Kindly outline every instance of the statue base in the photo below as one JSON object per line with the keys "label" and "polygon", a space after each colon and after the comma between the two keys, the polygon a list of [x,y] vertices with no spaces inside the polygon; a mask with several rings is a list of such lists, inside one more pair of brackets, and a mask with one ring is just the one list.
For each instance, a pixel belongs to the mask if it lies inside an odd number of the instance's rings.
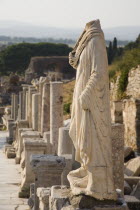
{"label": "statue base", "polygon": [[85,195],[73,195],[70,189],[66,186],[61,186],[53,186],[51,189],[50,204],[50,210],[56,209],[59,210],[83,210],[81,209],[88,210],[128,210],[127,204],[125,202],[123,203],[119,203],[118,201],[110,200],[99,200],[89,196]]}

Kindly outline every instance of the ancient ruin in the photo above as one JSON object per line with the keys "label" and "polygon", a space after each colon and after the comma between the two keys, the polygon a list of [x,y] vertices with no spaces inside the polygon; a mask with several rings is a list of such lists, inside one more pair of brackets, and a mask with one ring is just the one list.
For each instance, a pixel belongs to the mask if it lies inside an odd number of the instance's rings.
{"label": "ancient ruin", "polygon": [[[68,57],[63,56],[51,57],[33,57],[25,76],[26,81],[20,81],[15,75],[11,76],[10,83],[10,91],[8,102],[5,106],[0,107],[0,127],[1,131],[0,136],[0,157],[4,162],[2,166],[4,168],[0,176],[3,181],[2,188],[0,185],[0,199],[4,197],[8,196],[12,205],[16,209],[49,210],[74,210],[78,209],[113,210],[136,210],[140,209],[140,141],[139,137],[140,123],[140,94],[139,90],[140,74],[140,66],[130,71],[126,93],[127,97],[124,99],[117,99],[117,92],[118,80],[110,84],[110,90],[111,96],[109,102],[109,82],[107,72],[107,60],[104,39],[99,20],[95,20],[87,24],[85,29],[78,43],[70,55],[69,61],[72,67],[68,63]],[[73,68],[77,68],[76,82],[70,119],[64,121],[63,99],[64,83],[70,81],[75,75],[75,71]],[[6,193],[3,189],[8,187],[5,183],[6,177],[9,181],[10,185],[14,185],[10,193]],[[5,83],[1,80],[1,96],[5,90],[3,87]],[[15,193],[18,194],[18,203],[15,207]],[[5,154],[5,157],[2,152],[2,147]],[[8,206],[6,210],[10,209]]]}

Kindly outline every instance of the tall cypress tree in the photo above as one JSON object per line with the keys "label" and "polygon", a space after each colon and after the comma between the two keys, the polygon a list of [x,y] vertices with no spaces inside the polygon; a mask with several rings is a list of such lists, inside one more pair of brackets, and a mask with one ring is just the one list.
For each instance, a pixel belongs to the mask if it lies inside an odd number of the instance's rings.
{"label": "tall cypress tree", "polygon": [[113,51],[112,42],[110,40],[108,50],[108,64],[111,64],[112,63],[113,55]]}

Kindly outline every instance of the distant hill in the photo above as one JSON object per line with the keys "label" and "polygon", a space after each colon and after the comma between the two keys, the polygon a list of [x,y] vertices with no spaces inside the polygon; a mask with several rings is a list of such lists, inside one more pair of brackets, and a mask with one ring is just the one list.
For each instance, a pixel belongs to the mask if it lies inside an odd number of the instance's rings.
{"label": "distant hill", "polygon": [[[68,28],[63,28],[39,26],[26,23],[19,22],[13,21],[0,21],[0,36],[2,35],[14,37],[31,37],[42,38],[46,38],[50,37],[54,39],[61,39],[59,38],[66,39],[74,39],[74,40],[78,38],[83,29],[77,28],[78,29]],[[140,32],[140,26],[123,26],[125,27],[120,26],[122,27],[106,28],[102,29],[104,30],[106,40],[111,40],[115,37],[120,40],[135,40],[138,35]]]}

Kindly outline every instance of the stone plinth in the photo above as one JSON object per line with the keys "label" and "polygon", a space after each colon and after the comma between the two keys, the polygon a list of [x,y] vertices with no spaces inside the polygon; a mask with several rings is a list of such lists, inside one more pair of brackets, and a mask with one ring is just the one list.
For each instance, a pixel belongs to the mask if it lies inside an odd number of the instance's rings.
{"label": "stone plinth", "polygon": [[30,156],[34,154],[45,154],[46,150],[47,144],[46,142],[39,138],[40,139],[33,139],[29,140],[25,139],[23,143],[24,147],[25,161],[25,166],[23,171],[22,172],[22,176],[21,189],[24,190],[25,188],[29,188],[30,184],[34,182],[34,174],[31,167],[30,162]]}
{"label": "stone plinth", "polygon": [[58,148],[58,144],[59,128],[63,126],[63,83],[61,82],[51,82],[50,85],[50,143],[52,144],[53,148],[53,153],[56,154],[57,154]]}
{"label": "stone plinth", "polygon": [[29,129],[25,130],[20,130],[21,134],[20,132],[19,138],[19,142],[17,156],[17,160],[18,158],[20,163],[21,158],[21,154],[23,150],[23,140],[24,138],[28,138],[33,139],[40,138],[40,133],[36,131],[28,130]]}
{"label": "stone plinth", "polygon": [[125,139],[125,146],[129,146],[133,148],[133,150],[140,152],[140,101],[139,99],[135,99],[131,98],[132,99],[127,99],[123,101],[123,118],[125,129],[124,135]]}
{"label": "stone plinth", "polygon": [[66,154],[72,154],[72,148],[73,144],[71,139],[69,135],[69,128],[67,127],[63,127],[59,128],[59,133],[58,148],[58,155],[60,156]]}
{"label": "stone plinth", "polygon": [[[39,187],[50,187],[55,184],[60,184],[61,182],[61,175],[63,170],[65,166],[65,159],[66,158],[57,156],[49,155],[33,155],[31,158],[31,166],[33,171],[35,175],[35,189],[37,189]],[[39,205],[37,197],[36,196],[35,205],[35,210],[38,210],[38,207]]]}
{"label": "stone plinth", "polygon": [[32,128],[19,128],[18,130],[18,134],[16,147],[17,149],[15,162],[17,163],[15,164],[19,164],[21,159],[21,155],[23,148],[23,139],[21,137],[21,133],[27,131],[32,131]]}
{"label": "stone plinth", "polygon": [[38,131],[39,129],[39,123],[38,125],[39,121],[39,112],[40,102],[39,104],[40,100],[40,94],[38,93],[34,94],[32,96],[32,126],[33,130],[34,130]]}
{"label": "stone plinth", "polygon": [[41,134],[43,135],[44,132],[50,131],[50,83],[46,83],[43,85],[42,100],[42,104],[41,119]]}
{"label": "stone plinth", "polygon": [[111,135],[112,141],[112,145],[113,163],[113,170],[115,185],[115,189],[121,189],[123,193],[124,187],[124,125],[122,124],[112,124],[112,130]]}
{"label": "stone plinth", "polygon": [[92,197],[83,195],[73,196],[70,191],[70,189],[66,186],[60,185],[62,186],[53,186],[51,189],[51,193],[49,207],[50,210],[77,210],[75,209],[83,210],[81,209],[90,210],[128,210],[127,206],[125,202],[122,204],[117,204],[117,202],[109,200],[99,200],[95,199]]}

